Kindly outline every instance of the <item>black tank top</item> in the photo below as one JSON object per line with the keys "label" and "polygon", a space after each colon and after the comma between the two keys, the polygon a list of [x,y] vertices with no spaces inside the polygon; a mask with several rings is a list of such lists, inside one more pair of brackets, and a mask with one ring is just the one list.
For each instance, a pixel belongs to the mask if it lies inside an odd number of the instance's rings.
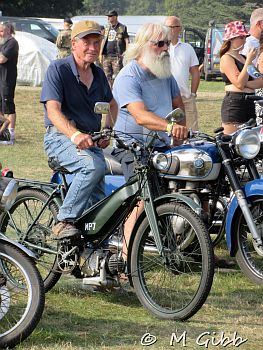
{"label": "black tank top", "polygon": [[[230,56],[234,59],[236,65],[239,71],[241,72],[244,66],[244,63],[241,62],[235,58],[233,56],[229,55]],[[224,83],[225,81],[225,85],[229,85],[232,84],[230,80],[228,78],[225,73],[221,73],[222,79]],[[253,80],[253,78],[249,76],[248,82],[249,81]],[[247,57],[243,55],[242,55],[241,56],[245,58]]]}

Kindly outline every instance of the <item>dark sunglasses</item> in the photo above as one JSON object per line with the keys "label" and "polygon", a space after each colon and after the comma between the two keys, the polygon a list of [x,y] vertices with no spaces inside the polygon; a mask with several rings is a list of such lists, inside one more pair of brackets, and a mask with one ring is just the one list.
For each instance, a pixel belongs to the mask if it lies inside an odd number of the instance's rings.
{"label": "dark sunglasses", "polygon": [[150,41],[151,43],[159,48],[161,48],[165,45],[169,46],[171,41],[169,40],[161,40],[159,41]]}
{"label": "dark sunglasses", "polygon": [[167,27],[172,29],[175,28],[180,28],[182,26],[180,25],[176,25],[172,26],[167,26]]}

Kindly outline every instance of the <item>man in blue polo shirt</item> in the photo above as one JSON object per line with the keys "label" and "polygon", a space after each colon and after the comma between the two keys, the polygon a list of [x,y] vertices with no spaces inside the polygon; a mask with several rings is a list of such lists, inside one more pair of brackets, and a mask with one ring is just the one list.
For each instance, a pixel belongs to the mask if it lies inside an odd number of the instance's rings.
{"label": "man in blue polo shirt", "polygon": [[110,102],[110,113],[106,117],[106,127],[112,127],[116,119],[118,107],[113,97],[105,75],[101,68],[97,67],[94,62],[98,59],[102,37],[100,25],[93,21],[81,21],[74,25],[71,36],[72,44],[72,54],[65,58],[52,62],[47,71],[44,81],[40,100],[44,104],[46,133],[44,139],[44,147],[49,157],[55,157],[63,167],[75,174],[74,178],[58,214],[59,223],[54,226],[51,238],[58,239],[79,235],[78,229],[74,226],[74,222],[90,204],[100,200],[104,197],[105,160],[101,148],[108,147],[109,141],[101,141],[98,146],[94,144],[91,137],[88,133],[99,131],[101,127],[101,115],[94,113],[94,106],[96,102]]}

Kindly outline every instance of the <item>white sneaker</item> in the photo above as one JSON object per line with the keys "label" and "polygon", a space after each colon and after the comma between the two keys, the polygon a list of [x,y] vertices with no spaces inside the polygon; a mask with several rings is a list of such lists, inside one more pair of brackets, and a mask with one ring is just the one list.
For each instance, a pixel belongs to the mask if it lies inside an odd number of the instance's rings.
{"label": "white sneaker", "polygon": [[10,140],[8,141],[0,141],[0,145],[14,145],[14,140]]}

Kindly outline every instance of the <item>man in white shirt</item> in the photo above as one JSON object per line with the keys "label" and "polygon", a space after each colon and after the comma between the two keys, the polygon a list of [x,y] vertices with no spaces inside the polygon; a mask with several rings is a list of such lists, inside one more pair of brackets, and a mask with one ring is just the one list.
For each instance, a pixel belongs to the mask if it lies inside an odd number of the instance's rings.
{"label": "man in white shirt", "polygon": [[258,56],[254,59],[253,63],[256,67],[257,63],[257,61],[259,54],[260,42],[260,38],[263,32],[263,8],[256,8],[252,13],[250,19],[250,28],[249,32],[251,36],[247,37],[245,45],[242,51],[242,54],[246,56],[250,48],[257,48],[258,50]]}
{"label": "man in white shirt", "polygon": [[[182,42],[179,38],[180,33],[182,29],[181,19],[175,16],[166,17],[165,24],[170,30],[170,35],[171,43],[169,49],[172,73],[176,80],[180,90],[185,109],[186,117],[186,127],[194,130],[198,130],[198,115],[196,103],[196,93],[200,82],[199,61],[193,48],[190,44]],[[191,87],[189,83],[189,75],[191,75]]]}

